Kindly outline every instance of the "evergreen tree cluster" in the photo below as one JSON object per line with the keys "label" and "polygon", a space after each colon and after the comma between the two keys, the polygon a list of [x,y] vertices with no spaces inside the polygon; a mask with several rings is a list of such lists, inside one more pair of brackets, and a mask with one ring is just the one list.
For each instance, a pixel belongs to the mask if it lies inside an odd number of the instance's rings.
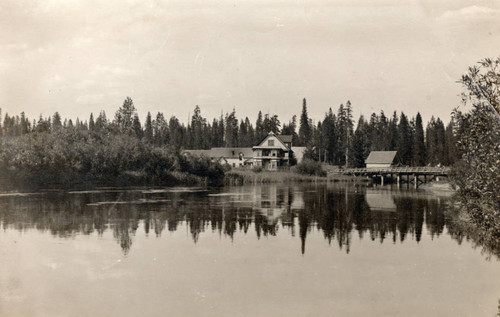
{"label": "evergreen tree cluster", "polygon": [[421,114],[417,113],[416,117],[410,119],[402,112],[398,115],[396,111],[389,119],[382,110],[379,114],[373,113],[367,121],[363,115],[358,119],[356,127],[352,116],[352,106],[349,100],[345,105],[341,104],[336,115],[330,107],[323,120],[314,125],[308,117],[306,102],[304,98],[297,145],[306,147],[305,154],[307,158],[335,165],[354,167],[364,167],[366,159],[371,151],[397,151],[402,164],[412,166],[439,165],[452,165],[458,158],[455,143],[455,137],[452,127],[452,122],[445,128],[443,122],[438,118],[432,117],[424,131]]}
{"label": "evergreen tree cluster", "polygon": [[195,106],[190,122],[186,125],[173,116],[168,118],[160,111],[155,116],[148,112],[145,120],[142,124],[132,99],[128,96],[110,121],[103,110],[95,117],[91,113],[88,120],[62,119],[59,113],[47,118],[40,116],[38,120],[30,121],[22,112],[19,117],[6,114],[0,128],[0,133],[4,140],[29,134],[57,133],[63,131],[78,131],[99,137],[111,135],[116,135],[132,137],[151,147],[168,147],[178,152],[182,149],[209,149],[213,147],[253,147],[269,133],[292,135],[293,145],[306,147],[305,158],[335,165],[354,167],[363,167],[365,160],[371,151],[397,150],[402,164],[415,166],[432,165],[450,165],[457,160],[458,154],[455,145],[455,134],[452,128],[452,121],[446,128],[440,119],[432,117],[424,130],[421,115],[409,119],[403,112],[398,115],[395,111],[391,117],[387,117],[383,111],[379,114],[373,113],[367,121],[362,115],[356,125],[353,119],[353,109],[350,101],[340,105],[336,113],[330,107],[323,118],[316,123],[309,117],[305,97],[302,103],[302,111],[299,118],[295,115],[287,122],[282,124],[277,115],[264,114],[259,110],[254,126],[248,117],[238,119],[235,109],[210,121],[203,117],[200,106]]}

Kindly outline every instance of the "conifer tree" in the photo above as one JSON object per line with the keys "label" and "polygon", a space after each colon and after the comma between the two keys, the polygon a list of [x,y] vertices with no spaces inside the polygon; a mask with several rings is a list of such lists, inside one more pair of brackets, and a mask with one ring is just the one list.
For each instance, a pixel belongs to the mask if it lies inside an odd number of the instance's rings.
{"label": "conifer tree", "polygon": [[413,166],[424,166],[426,163],[426,156],[425,139],[424,132],[422,124],[422,119],[420,113],[417,114],[415,121],[415,129],[413,137],[413,147],[412,151],[413,159]]}
{"label": "conifer tree", "polygon": [[348,165],[349,150],[352,137],[353,133],[352,109],[350,101],[347,101],[345,108],[343,104],[339,106],[337,118],[337,125],[336,123],[337,131],[338,148],[337,153],[336,164],[341,165]]}
{"label": "conifer tree", "polygon": [[325,151],[326,161],[333,164],[335,159],[335,151],[337,147],[336,119],[335,115],[333,113],[331,107],[325,115],[322,126],[323,130],[323,134],[325,146]]}
{"label": "conifer tree", "polygon": [[256,123],[255,132],[255,138],[256,136],[254,143],[256,144],[262,140],[267,134],[266,130],[265,132],[263,116],[261,111],[259,111]]}
{"label": "conifer tree", "polygon": [[115,114],[115,118],[114,123],[117,128],[119,133],[129,134],[133,134],[133,118],[136,113],[136,109],[132,100],[129,96],[124,101],[123,105],[119,108]]}
{"label": "conifer tree", "polygon": [[350,159],[350,166],[357,168],[365,167],[365,159],[368,155],[365,155],[367,145],[366,145],[368,137],[367,135],[368,129],[368,125],[365,121],[363,116],[360,116],[357,127],[354,133],[352,144],[352,149]]}
{"label": "conifer tree", "polygon": [[172,146],[176,149],[179,149],[184,146],[185,148],[186,144],[184,142],[185,135],[185,131],[184,127],[180,124],[179,120],[174,116],[172,116],[169,120],[167,128],[168,133],[168,137],[164,138],[168,140],[168,144]]}
{"label": "conifer tree", "polygon": [[[22,135],[26,134],[30,132],[30,123],[29,119],[27,119],[24,112],[21,112],[20,125],[20,134]],[[59,129],[62,125],[60,119],[59,120]],[[1,135],[1,131],[0,133]]]}
{"label": "conifer tree", "polygon": [[201,112],[200,107],[196,104],[193,114],[191,118],[190,130],[190,147],[194,149],[201,149],[205,148],[205,140],[207,136],[204,135],[204,131],[206,127],[206,119],[201,116]]}
{"label": "conifer tree", "polygon": [[139,118],[137,113],[135,113],[133,119],[132,128],[134,136],[140,139],[143,137],[143,132]]}
{"label": "conifer tree", "polygon": [[145,123],[144,136],[146,141],[148,142],[152,142],[153,140],[153,130],[151,114],[148,110]]}
{"label": "conifer tree", "polygon": [[392,151],[397,149],[398,135],[398,118],[397,113],[395,110],[390,121],[389,122],[389,133],[388,138],[389,136],[389,143],[388,141],[389,146],[388,150]]}
{"label": "conifer tree", "polygon": [[225,127],[224,120],[222,114],[222,112],[218,122],[218,128],[217,139],[218,147],[223,147],[224,145]]}
{"label": "conifer tree", "polygon": [[225,143],[226,147],[237,147],[238,145],[238,121],[235,114],[235,110],[233,107],[233,110],[230,114],[226,114],[225,123]]}
{"label": "conifer tree", "polygon": [[[95,123],[93,113],[90,114],[89,123],[89,131],[91,131],[91,132],[95,130]],[[55,117],[54,120],[54,125],[56,125],[55,121]],[[60,118],[59,121],[60,123]]]}
{"label": "conifer tree", "polygon": [[397,150],[403,164],[407,165],[411,165],[412,153],[412,143],[411,130],[410,125],[406,116],[404,113],[401,113],[398,128],[398,137]]}
{"label": "conifer tree", "polygon": [[[108,127],[108,122],[105,111],[101,111],[95,123],[95,127],[97,131],[101,131],[101,132]],[[66,124],[65,125],[66,127]]]}
{"label": "conifer tree", "polygon": [[299,134],[298,132],[299,140],[299,145],[304,146],[306,146],[311,140],[312,132],[312,128],[311,128],[308,116],[306,99],[304,97],[303,102],[302,111],[300,119]]}

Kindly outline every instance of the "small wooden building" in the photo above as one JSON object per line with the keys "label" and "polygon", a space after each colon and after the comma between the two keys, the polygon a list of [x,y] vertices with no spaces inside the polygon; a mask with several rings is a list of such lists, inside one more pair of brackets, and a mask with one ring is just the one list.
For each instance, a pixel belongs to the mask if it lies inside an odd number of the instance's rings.
{"label": "small wooden building", "polygon": [[397,151],[372,151],[367,158],[365,162],[366,166],[366,168],[388,168],[392,166],[393,166],[399,162],[397,154]]}

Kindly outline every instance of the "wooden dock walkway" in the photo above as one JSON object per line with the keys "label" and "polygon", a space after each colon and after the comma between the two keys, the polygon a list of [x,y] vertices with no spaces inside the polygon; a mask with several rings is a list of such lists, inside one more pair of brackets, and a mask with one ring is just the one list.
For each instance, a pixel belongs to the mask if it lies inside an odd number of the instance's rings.
{"label": "wooden dock walkway", "polygon": [[413,184],[415,188],[418,188],[420,184],[433,180],[440,177],[447,177],[450,173],[451,169],[448,167],[435,167],[425,166],[423,167],[399,167],[377,168],[341,168],[333,170],[328,170],[329,174],[338,174],[356,176],[365,176],[373,179],[380,178],[381,185],[384,185],[385,179],[389,177],[392,180],[395,176],[398,187],[405,183],[408,185]]}

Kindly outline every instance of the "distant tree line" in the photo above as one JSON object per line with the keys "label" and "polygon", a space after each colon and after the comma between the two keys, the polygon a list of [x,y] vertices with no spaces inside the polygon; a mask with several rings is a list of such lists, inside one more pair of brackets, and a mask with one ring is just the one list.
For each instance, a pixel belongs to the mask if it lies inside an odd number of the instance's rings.
{"label": "distant tree line", "polygon": [[92,187],[98,185],[102,186],[203,184],[212,185],[222,184],[224,172],[221,166],[204,157],[186,157],[181,155],[177,147],[182,144],[170,144],[166,141],[181,140],[184,133],[182,125],[172,117],[169,125],[170,131],[163,131],[164,127],[152,121],[150,127],[142,128],[132,99],[127,98],[115,114],[114,120],[108,120],[103,110],[95,120],[92,113],[88,121],[62,119],[57,112],[50,118],[40,117],[38,121],[30,122],[22,112],[20,116],[10,117],[7,113],[1,127],[0,148],[0,184],[4,187]]}
{"label": "distant tree line", "polygon": [[325,114],[324,118],[316,123],[308,115],[306,98],[303,102],[299,123],[296,115],[282,125],[277,115],[258,112],[254,125],[247,116],[239,121],[234,110],[210,121],[203,117],[199,106],[195,106],[191,119],[187,126],[172,115],[169,119],[160,111],[154,117],[148,112],[145,121],[141,123],[132,99],[128,97],[112,119],[108,119],[105,112],[101,111],[96,118],[92,112],[88,120],[80,120],[62,119],[57,111],[52,117],[41,117],[37,120],[30,121],[23,112],[19,115],[13,116],[6,114],[0,128],[0,134],[5,139],[31,134],[78,132],[96,137],[115,135],[131,137],[142,146],[165,147],[177,152],[181,149],[209,149],[213,147],[252,147],[262,140],[270,131],[279,134],[293,135],[293,145],[306,147],[305,156],[310,159],[336,165],[355,167],[364,167],[364,162],[371,151],[397,150],[402,164],[417,166],[442,164],[451,165],[456,161],[459,155],[453,130],[453,120],[446,127],[441,119],[432,117],[424,130],[422,119],[419,113],[410,120],[402,111],[399,115],[395,112],[388,118],[382,110],[379,114],[373,113],[368,120],[362,115],[355,124],[350,101],[340,105],[336,113],[330,108]]}

